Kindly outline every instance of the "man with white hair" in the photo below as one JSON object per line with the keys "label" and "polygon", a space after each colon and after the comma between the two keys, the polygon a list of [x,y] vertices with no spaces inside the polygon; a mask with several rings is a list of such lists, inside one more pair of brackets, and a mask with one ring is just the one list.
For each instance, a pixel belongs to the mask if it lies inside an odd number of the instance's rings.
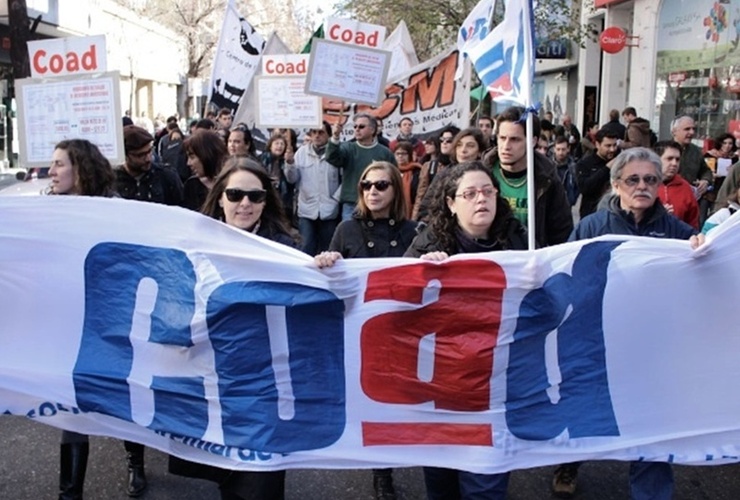
{"label": "man with white hair", "polygon": [[[577,224],[570,236],[569,241],[588,239],[607,234],[615,234],[690,240],[692,248],[696,248],[704,242],[704,236],[694,228],[670,214],[659,201],[658,191],[662,182],[663,170],[661,158],[651,150],[641,147],[626,149],[616,157],[611,168],[611,183],[614,193],[608,201],[607,208],[587,216]],[[673,497],[674,482],[671,464],[666,462],[632,461],[630,465],[629,474],[630,499],[669,499]],[[554,493],[560,498],[570,498],[575,492],[579,463],[562,464],[556,469],[552,485]]]}
{"label": "man with white hair", "polygon": [[701,149],[692,143],[696,130],[694,119],[688,116],[680,116],[673,120],[671,127],[671,132],[674,141],[680,144],[682,148],[679,172],[684,179],[696,188],[699,199],[699,221],[700,227],[706,219],[711,203],[705,197],[708,187],[713,184],[713,174],[706,163]]}

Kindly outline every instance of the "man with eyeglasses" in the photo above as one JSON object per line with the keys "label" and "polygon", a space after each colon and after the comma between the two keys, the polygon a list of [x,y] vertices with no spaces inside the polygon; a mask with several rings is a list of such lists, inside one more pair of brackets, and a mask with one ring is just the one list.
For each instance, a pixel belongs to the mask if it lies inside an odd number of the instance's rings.
{"label": "man with eyeglasses", "polygon": [[[608,208],[589,215],[578,223],[570,236],[569,241],[584,240],[607,234],[617,234],[689,240],[693,249],[704,243],[704,236],[696,229],[668,213],[658,198],[658,190],[662,180],[662,163],[657,154],[647,148],[635,147],[624,151],[615,159],[611,169],[611,183],[615,193],[608,201]],[[629,477],[630,499],[673,499],[674,480],[670,462],[630,462]],[[562,498],[570,498],[575,492],[579,463],[562,464],[556,469],[552,485],[555,494]]]}
{"label": "man with eyeglasses", "polygon": [[294,184],[298,192],[297,209],[298,227],[303,243],[303,251],[309,255],[316,255],[328,249],[339,219],[339,202],[333,197],[340,184],[339,171],[326,161],[325,155],[332,127],[325,121],[322,128],[310,130],[308,134],[309,143],[302,146],[297,150],[292,161],[287,159],[284,171],[287,181]]}
{"label": "man with eyeglasses", "polygon": [[124,126],[124,139],[125,163],[116,169],[116,190],[122,198],[172,205],[180,205],[183,197],[183,185],[178,175],[174,170],[162,168],[152,162],[153,136],[143,128],[134,125]]}
{"label": "man with eyeglasses", "polygon": [[618,150],[617,144],[620,139],[616,132],[606,128],[601,128],[595,136],[595,150],[593,154],[585,156],[576,163],[576,179],[579,190],[582,196],[579,214],[582,219],[596,211],[600,200],[609,190],[610,182],[610,163],[614,158]]}
{"label": "man with eyeglasses", "polygon": [[325,160],[336,167],[342,169],[342,178],[339,199],[341,206],[341,220],[351,220],[357,201],[357,187],[361,174],[368,165],[374,161],[385,161],[396,165],[395,157],[388,148],[378,143],[376,136],[377,122],[372,115],[365,113],[358,113],[353,117],[354,141],[339,142],[342,128],[342,123],[335,123],[332,128],[332,136],[327,146]]}

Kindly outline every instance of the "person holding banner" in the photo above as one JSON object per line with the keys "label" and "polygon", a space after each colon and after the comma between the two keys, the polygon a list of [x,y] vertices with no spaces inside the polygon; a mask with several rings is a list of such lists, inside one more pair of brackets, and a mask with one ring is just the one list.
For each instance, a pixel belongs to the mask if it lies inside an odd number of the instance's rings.
{"label": "person holding banner", "polygon": [[[102,154],[96,145],[84,139],[63,140],[56,145],[53,153],[49,175],[51,179],[51,195],[65,195],[117,197],[114,187],[115,175],[110,163]],[[62,431],[60,450],[59,500],[82,500],[89,451],[89,436],[70,431]],[[127,453],[129,476],[126,493],[132,497],[138,497],[143,493],[147,485],[144,469],[144,447],[137,443],[125,442]]]}
{"label": "person holding banner", "polygon": [[[584,240],[607,234],[616,234],[679,239],[688,239],[694,249],[704,243],[704,235],[694,228],[670,214],[659,201],[658,192],[663,176],[662,160],[657,154],[647,148],[635,147],[626,150],[616,157],[610,171],[611,185],[615,193],[608,199],[608,209],[598,211],[584,218],[577,224],[568,241]],[[630,462],[629,479],[630,497],[635,500],[660,499],[667,500],[673,498],[674,480],[670,462]],[[559,497],[570,498],[575,492],[579,462],[560,465],[555,472],[552,484],[553,491]]]}
{"label": "person holding banner", "polygon": [[[228,225],[293,248],[299,247],[291,235],[290,225],[284,213],[279,194],[270,178],[259,163],[249,158],[238,157],[227,160],[221,172],[217,177],[202,207],[201,212]],[[169,464],[169,471],[174,474],[218,482],[222,500],[283,500],[285,491],[285,470],[277,471],[235,471],[204,464],[196,463],[170,455]]]}
{"label": "person holding banner", "polygon": [[[328,251],[322,252],[315,257],[315,263],[320,268],[332,267],[338,260],[344,258],[365,258],[398,257],[402,256],[416,234],[416,224],[406,218],[407,200],[403,193],[404,187],[400,172],[395,166],[387,162],[376,161],[370,164],[363,172],[357,188],[358,192],[358,201],[356,210],[351,220],[341,222],[336,230]],[[392,469],[373,469],[373,486],[377,500],[395,500],[396,496],[392,477]]]}
{"label": "person holding banner", "polygon": [[[498,196],[498,181],[493,177],[491,170],[478,161],[463,162],[449,169],[430,204],[430,222],[414,240],[404,256],[433,261],[442,261],[453,255],[463,253],[475,253],[505,250],[526,250],[528,246],[526,230],[513,214],[506,200]],[[490,474],[477,474],[465,471],[433,467],[423,467],[428,500],[469,499],[480,498],[505,500],[510,473]]]}

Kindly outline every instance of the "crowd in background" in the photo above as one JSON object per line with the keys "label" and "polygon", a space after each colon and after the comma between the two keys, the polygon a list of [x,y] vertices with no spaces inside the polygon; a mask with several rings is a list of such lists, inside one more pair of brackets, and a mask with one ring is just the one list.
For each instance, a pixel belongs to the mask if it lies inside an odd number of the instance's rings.
{"label": "crowd in background", "polygon": [[[633,108],[612,112],[607,124],[588,123],[583,136],[567,114],[557,126],[548,114],[532,119],[533,150],[527,147],[525,110],[511,107],[495,117],[481,116],[467,129],[449,125],[426,137],[416,136],[412,118],[401,118],[398,137],[386,140],[376,117],[362,112],[352,117],[353,139],[341,141],[342,125],[325,123],[298,136],[292,129],[274,129],[260,153],[247,124],[234,124],[228,109],[192,123],[185,132],[173,116],[155,133],[124,119],[125,164],[113,168],[94,146],[85,140],[63,141],[55,150],[50,172],[51,194],[116,197],[185,207],[234,227],[312,254],[319,269],[333,266],[341,259],[409,256],[439,262],[455,254],[527,249],[528,207],[533,206],[536,247],[540,248],[609,233],[690,239],[695,246],[702,243],[700,232],[711,232],[740,208],[740,167],[717,168],[737,161],[738,149],[733,135],[723,133],[706,152],[693,144],[695,125],[690,117],[676,117],[671,127],[672,137],[658,138]],[[216,481],[224,499],[283,499],[285,472],[234,472],[172,458],[172,472]],[[510,474],[475,474],[449,469],[425,468],[424,475],[429,499],[505,498]],[[86,436],[65,433],[62,442],[59,499],[81,498],[89,449]],[[670,464],[634,464],[629,471],[632,498],[670,498],[673,482]],[[134,498],[146,489],[143,446],[127,442],[129,477],[127,493]],[[563,464],[556,469],[552,487],[557,495],[567,498],[575,493],[578,464]],[[375,469],[373,481],[377,499],[395,499],[392,469]],[[532,156],[535,200],[528,200],[527,157]]]}

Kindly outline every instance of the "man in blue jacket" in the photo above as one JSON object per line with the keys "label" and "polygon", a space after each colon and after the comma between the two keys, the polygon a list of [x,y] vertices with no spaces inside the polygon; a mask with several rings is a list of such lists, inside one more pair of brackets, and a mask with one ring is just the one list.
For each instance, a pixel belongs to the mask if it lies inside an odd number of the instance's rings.
{"label": "man in blue jacket", "polygon": [[[610,171],[611,184],[615,194],[609,200],[607,209],[597,211],[581,220],[570,235],[569,241],[588,239],[607,234],[633,235],[660,238],[689,239],[694,249],[704,242],[704,237],[696,229],[668,213],[658,198],[658,190],[662,181],[662,163],[660,157],[648,148],[636,147],[623,151],[614,161]],[[673,496],[673,475],[670,463],[660,462],[631,462],[629,474],[630,496],[632,500],[670,500]],[[556,469],[552,485],[554,493],[559,497],[568,498],[574,494],[579,463],[562,464]]]}

